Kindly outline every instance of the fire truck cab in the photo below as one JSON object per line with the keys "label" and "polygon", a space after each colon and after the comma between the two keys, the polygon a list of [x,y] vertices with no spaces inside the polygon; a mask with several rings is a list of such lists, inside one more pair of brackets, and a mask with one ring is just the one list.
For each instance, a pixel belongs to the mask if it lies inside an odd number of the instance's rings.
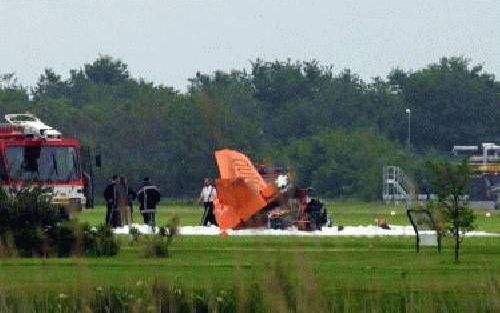
{"label": "fire truck cab", "polygon": [[8,194],[12,195],[20,188],[29,184],[47,188],[52,194],[53,203],[64,205],[70,214],[81,210],[86,200],[84,192],[84,177],[81,164],[81,150],[79,141],[72,138],[66,138],[57,130],[45,124],[32,114],[6,114],[4,123],[0,123],[0,185]]}

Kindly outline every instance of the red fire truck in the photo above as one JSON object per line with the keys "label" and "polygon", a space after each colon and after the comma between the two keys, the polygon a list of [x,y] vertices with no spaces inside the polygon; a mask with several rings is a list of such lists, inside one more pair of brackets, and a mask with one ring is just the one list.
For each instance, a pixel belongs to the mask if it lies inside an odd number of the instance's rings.
{"label": "red fire truck", "polygon": [[12,195],[20,188],[29,184],[43,187],[50,190],[53,203],[65,205],[69,210],[70,214],[76,210],[80,210],[86,201],[84,186],[84,177],[82,168],[80,143],[77,139],[63,137],[59,131],[47,125],[31,114],[6,114],[5,119],[6,123],[0,123],[0,185],[7,193]]}

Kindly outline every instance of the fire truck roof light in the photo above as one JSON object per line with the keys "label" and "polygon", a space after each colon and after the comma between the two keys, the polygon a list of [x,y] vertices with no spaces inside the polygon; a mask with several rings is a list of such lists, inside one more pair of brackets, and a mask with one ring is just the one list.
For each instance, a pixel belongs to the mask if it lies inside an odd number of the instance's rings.
{"label": "fire truck roof light", "polygon": [[33,115],[28,113],[23,114],[9,114],[5,115],[5,120],[10,124],[15,126],[22,127],[25,136],[31,136],[40,138],[53,139],[57,139],[61,137],[61,133],[57,130],[49,126],[44,123],[39,119]]}

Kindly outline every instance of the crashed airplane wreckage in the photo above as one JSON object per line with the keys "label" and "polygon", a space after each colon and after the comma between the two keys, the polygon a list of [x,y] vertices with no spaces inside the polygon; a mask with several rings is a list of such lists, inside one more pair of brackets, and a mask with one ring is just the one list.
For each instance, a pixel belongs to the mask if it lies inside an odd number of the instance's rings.
{"label": "crashed airplane wreckage", "polygon": [[216,219],[223,233],[229,229],[259,228],[264,227],[275,229],[284,229],[294,226],[301,230],[317,230],[329,223],[327,212],[322,203],[316,199],[310,199],[308,195],[308,189],[301,189],[288,185],[289,179],[287,172],[262,167],[257,170],[248,157],[237,151],[224,149],[216,151],[215,156],[221,178],[216,179],[217,198],[214,203]]}

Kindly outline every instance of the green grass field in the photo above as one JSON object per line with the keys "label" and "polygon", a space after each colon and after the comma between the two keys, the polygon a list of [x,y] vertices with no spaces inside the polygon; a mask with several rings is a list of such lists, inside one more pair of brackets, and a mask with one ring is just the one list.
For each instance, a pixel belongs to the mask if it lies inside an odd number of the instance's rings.
{"label": "green grass field", "polygon": [[[469,299],[488,299],[500,297],[500,237],[464,238],[460,264],[453,264],[452,239],[445,238],[443,251],[439,254],[435,248],[425,248],[418,255],[414,249],[414,238],[410,237],[257,237],[179,236],[175,237],[170,249],[171,257],[164,259],[145,259],[142,255],[141,244],[130,241],[128,236],[121,236],[122,247],[118,256],[111,258],[26,259],[12,258],[0,258],[0,293],[36,294],[41,291],[68,292],[80,292],[100,286],[134,287],[140,282],[150,285],[154,281],[163,281],[188,288],[200,288],[215,289],[264,281],[266,286],[285,270],[299,286],[305,285],[334,292],[345,291],[364,294],[397,293],[403,290],[419,293],[435,294],[445,297],[447,293],[459,294],[465,305]],[[382,214],[390,224],[409,225],[403,209],[376,204],[348,202],[329,203],[328,207],[334,214],[335,224],[350,225],[373,225],[375,216]],[[179,216],[181,225],[198,225],[202,210],[195,206],[170,205],[159,208],[159,224],[164,224],[175,215]],[[492,232],[500,232],[500,214],[493,211],[490,218],[484,217],[484,211],[478,211],[477,229]],[[103,220],[104,208],[99,208],[82,212],[80,219],[97,225]],[[140,216],[136,213],[133,220],[140,221]],[[395,216],[388,214],[392,210],[397,211]]]}
{"label": "green grass field", "polygon": [[[328,202],[327,206],[328,212],[333,215],[335,225],[347,225],[351,226],[364,225],[370,225],[374,224],[374,219],[379,216],[383,216],[389,224],[396,225],[410,225],[404,208],[380,203],[346,202]],[[181,226],[192,225],[199,225],[203,210],[199,205],[193,204],[191,205],[185,204],[183,205],[162,205],[158,207],[157,221],[158,225],[165,224],[174,216],[179,216]],[[500,233],[500,211],[490,210],[476,210],[476,230]],[[104,221],[105,211],[104,206],[97,206],[95,209],[85,210],[80,214],[80,220],[94,225],[98,225]],[[142,216],[134,209],[134,222],[142,223]],[[485,217],[486,212],[490,213],[492,217]],[[391,215],[390,211],[395,211],[396,215]]]}
{"label": "green grass field", "polygon": [[309,270],[316,275],[310,278],[319,282],[327,288],[337,288],[358,285],[360,289],[396,290],[403,281],[417,289],[430,287],[445,290],[456,287],[465,289],[474,286],[474,293],[488,287],[488,282],[492,277],[500,278],[500,240],[496,238],[469,238],[464,241],[461,263],[454,266],[450,242],[445,243],[445,250],[439,253],[430,247],[418,254],[414,250],[414,241],[409,238],[313,238],[291,237],[232,237],[222,238],[211,236],[187,236],[176,238],[171,250],[171,257],[166,259],[143,259],[137,246],[124,245],[118,257],[110,258],[29,259],[1,259],[0,264],[0,278],[2,288],[22,290],[56,289],[69,287],[78,288],[79,284],[92,285],[124,285],[160,278],[190,286],[217,286],[262,275],[278,263],[285,263],[294,271]]}

